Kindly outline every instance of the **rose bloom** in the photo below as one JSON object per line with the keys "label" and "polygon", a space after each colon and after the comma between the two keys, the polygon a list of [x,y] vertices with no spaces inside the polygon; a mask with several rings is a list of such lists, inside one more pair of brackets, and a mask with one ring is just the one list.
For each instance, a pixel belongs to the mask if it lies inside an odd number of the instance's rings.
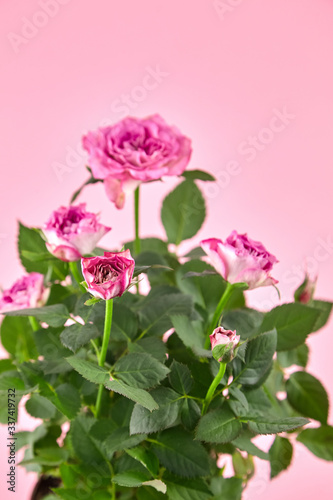
{"label": "rose bloom", "polygon": [[162,178],[164,176],[181,175],[189,162],[192,150],[190,139],[181,134],[177,128],[169,126],[159,115],[154,115],[144,119],[128,117],[112,126],[101,128],[94,132],[90,132],[83,137],[83,146],[89,156],[89,165],[95,178],[104,180],[104,184],[108,198],[120,209],[124,206],[126,195],[132,193],[141,182],[147,182]]}
{"label": "rose bloom", "polygon": [[226,330],[222,327],[217,327],[210,336],[211,346],[212,350],[218,345],[230,345],[228,344],[232,343],[234,348],[237,346],[240,340],[240,336],[236,334],[236,331]]}
{"label": "rose bloom", "polygon": [[75,261],[84,255],[92,252],[101,238],[111,229],[99,223],[97,215],[86,211],[86,204],[83,203],[76,206],[62,207],[52,213],[51,217],[45,225],[43,230],[46,240],[46,245],[49,252],[58,258],[66,262]]}
{"label": "rose bloom", "polygon": [[275,256],[269,253],[261,243],[250,239],[246,234],[240,235],[234,230],[224,243],[221,239],[213,238],[201,241],[201,246],[208,256],[211,263],[222,277],[231,284],[243,282],[248,284],[249,289],[276,284],[279,282],[270,275],[273,265],[278,262]]}
{"label": "rose bloom", "polygon": [[103,256],[81,259],[82,273],[86,282],[88,290],[93,296],[106,300],[121,296],[129,286],[131,282],[134,270],[135,262],[131,255],[129,250],[117,253],[105,252]]}
{"label": "rose bloom", "polygon": [[20,278],[8,289],[3,291],[0,297],[0,313],[16,310],[30,308],[34,308],[42,306],[46,301],[49,290],[44,287],[43,281],[44,277],[39,273],[33,272]]}

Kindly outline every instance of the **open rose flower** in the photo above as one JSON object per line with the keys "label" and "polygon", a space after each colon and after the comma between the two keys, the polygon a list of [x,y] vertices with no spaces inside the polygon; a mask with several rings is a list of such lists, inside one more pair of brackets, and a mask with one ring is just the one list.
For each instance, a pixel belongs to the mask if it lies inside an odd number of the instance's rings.
{"label": "open rose flower", "polygon": [[219,274],[227,281],[232,284],[237,283],[247,283],[249,289],[276,284],[279,281],[270,276],[270,272],[277,261],[276,257],[268,252],[262,244],[249,238],[246,234],[240,235],[234,230],[224,243],[221,239],[212,238],[201,241],[201,246],[208,256],[211,263]]}
{"label": "open rose flower", "polygon": [[134,270],[135,262],[131,255],[129,250],[117,253],[105,252],[103,256],[81,259],[82,273],[86,282],[88,290],[93,296],[106,300],[121,296],[129,286],[131,282]]}
{"label": "open rose flower", "polygon": [[95,178],[104,180],[104,184],[108,198],[119,208],[123,208],[125,201],[126,195],[134,191],[140,183],[159,179],[164,176],[181,175],[189,162],[192,150],[190,140],[179,132],[177,128],[169,126],[158,114],[143,119],[128,117],[112,126],[101,128],[94,132],[90,132],[83,137],[83,146],[89,155],[89,164]]}
{"label": "open rose flower", "polygon": [[211,346],[213,353],[214,358],[221,362],[226,362],[230,361],[233,357],[234,351],[238,344],[240,340],[240,336],[236,334],[236,331],[226,330],[222,327],[217,327],[210,336]]}
{"label": "open rose flower", "polygon": [[97,215],[86,211],[86,204],[83,203],[76,206],[62,207],[52,213],[51,217],[45,225],[43,232],[45,236],[47,249],[56,257],[67,262],[79,260],[84,255],[92,252],[101,238],[111,229],[99,223]]}
{"label": "open rose flower", "polygon": [[39,307],[44,305],[47,299],[49,290],[44,287],[43,280],[43,275],[39,273],[33,272],[22,277],[15,282],[12,287],[3,291],[0,297],[0,313],[22,309]]}

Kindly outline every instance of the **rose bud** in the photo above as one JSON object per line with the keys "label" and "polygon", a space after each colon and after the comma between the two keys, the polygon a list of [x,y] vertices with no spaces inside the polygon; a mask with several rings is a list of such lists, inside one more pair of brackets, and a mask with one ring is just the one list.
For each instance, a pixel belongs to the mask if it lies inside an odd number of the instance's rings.
{"label": "rose bud", "polygon": [[226,363],[232,360],[234,356],[234,352],[240,340],[240,336],[236,335],[236,331],[226,330],[222,327],[217,327],[210,336],[211,345],[212,351],[213,356],[217,361]]}
{"label": "rose bud", "polygon": [[303,282],[298,288],[295,292],[294,295],[295,302],[298,302],[306,304],[312,300],[315,290],[316,286],[317,278],[311,279],[309,275],[307,273]]}
{"label": "rose bud", "polygon": [[129,286],[131,282],[134,270],[135,262],[131,255],[129,250],[117,253],[105,252],[103,256],[81,259],[82,273],[86,282],[88,291],[94,296],[106,300],[121,296]]}
{"label": "rose bud", "polygon": [[192,150],[190,140],[179,132],[177,128],[169,126],[158,114],[143,119],[128,117],[111,126],[100,128],[96,131],[90,132],[83,137],[83,146],[89,156],[89,165],[95,178],[104,180],[104,184],[108,198],[119,208],[123,208],[126,196],[134,191],[141,182],[147,182],[159,179],[164,176],[178,176],[182,174],[189,162]]}
{"label": "rose bud", "polygon": [[43,231],[46,241],[47,248],[52,255],[66,262],[76,261],[84,255],[92,252],[101,238],[112,229],[99,223],[97,215],[86,211],[86,204],[83,203],[76,206],[62,207],[52,213],[51,217],[45,225]]}
{"label": "rose bud", "polygon": [[221,239],[212,238],[201,241],[201,246],[208,256],[211,263],[219,274],[227,281],[232,284],[237,283],[246,283],[249,289],[276,284],[279,282],[270,275],[273,265],[278,262],[275,256],[269,253],[261,243],[250,239],[246,234],[240,235],[234,230],[223,244]]}
{"label": "rose bud", "polygon": [[22,277],[15,282],[12,287],[3,291],[0,297],[0,313],[16,310],[30,308],[42,307],[46,302],[49,290],[44,287],[43,281],[44,277],[39,273],[33,272]]}

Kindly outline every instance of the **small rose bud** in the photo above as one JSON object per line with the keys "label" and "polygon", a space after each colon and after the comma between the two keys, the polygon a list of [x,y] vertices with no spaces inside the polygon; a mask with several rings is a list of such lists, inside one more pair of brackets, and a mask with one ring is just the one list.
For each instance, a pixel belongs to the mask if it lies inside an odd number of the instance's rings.
{"label": "small rose bud", "polygon": [[134,270],[135,262],[131,255],[129,250],[117,253],[105,252],[103,256],[81,259],[82,273],[86,282],[88,291],[94,296],[106,300],[121,296],[129,286],[131,282]]}
{"label": "small rose bud", "polygon": [[236,331],[226,330],[222,327],[217,327],[210,336],[211,345],[213,356],[217,361],[226,363],[232,360],[234,356],[234,352],[240,340],[240,336],[236,334]]}
{"label": "small rose bud", "polygon": [[44,305],[48,297],[49,289],[44,288],[43,280],[44,278],[42,274],[35,272],[34,272],[22,277],[15,282],[12,287],[3,291],[0,297],[0,313],[15,310],[40,307]]}
{"label": "small rose bud", "polygon": [[92,252],[101,238],[111,229],[99,223],[97,215],[86,211],[86,204],[83,203],[76,206],[62,207],[52,213],[51,217],[45,225],[43,231],[46,241],[46,246],[50,253],[56,257],[66,262],[76,261],[84,255]]}
{"label": "small rose bud", "polygon": [[232,284],[239,283],[246,283],[250,289],[252,289],[263,286],[275,285],[278,281],[270,275],[273,265],[278,262],[275,256],[268,252],[261,242],[255,241],[251,239],[245,234],[239,234],[234,230],[225,241],[215,238],[213,238],[201,241],[201,246],[209,258],[211,263],[219,274],[227,281]]}
{"label": "small rose bud", "polygon": [[305,304],[306,304],[312,300],[315,291],[317,279],[317,277],[313,279],[312,279],[307,273],[303,282],[298,288],[295,292],[294,295],[295,302],[299,302]]}

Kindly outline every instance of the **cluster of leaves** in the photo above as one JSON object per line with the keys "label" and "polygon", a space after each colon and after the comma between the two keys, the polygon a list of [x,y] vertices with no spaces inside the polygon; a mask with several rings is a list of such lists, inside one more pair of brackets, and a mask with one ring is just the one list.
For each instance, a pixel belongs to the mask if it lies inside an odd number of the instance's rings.
{"label": "cluster of leaves", "polygon": [[[325,326],[333,304],[315,299],[308,304],[292,303],[281,305],[266,313],[247,308],[242,290],[234,288],[222,320],[223,327],[237,331],[243,343],[227,370],[206,413],[202,415],[203,400],[220,366],[205,347],[207,329],[227,284],[202,258],[202,252],[197,248],[181,258],[168,250],[169,243],[177,244],[197,234],[205,218],[205,202],[195,180],[213,180],[208,174],[193,171],[164,199],[161,215],[167,239],[147,238],[141,240],[141,253],[135,256],[137,271],[146,273],[150,286],[148,295],[128,293],[115,300],[111,335],[105,368],[98,366],[95,348],[101,345],[105,307],[103,302],[86,302],[89,298],[74,281],[65,280],[70,273],[67,265],[46,254],[44,242],[36,231],[20,224],[19,251],[22,264],[27,270],[43,273],[50,288],[48,302],[44,307],[8,313],[1,325],[2,346],[9,352],[9,359],[0,361],[1,421],[7,423],[7,389],[15,387],[17,403],[24,395],[30,394],[25,407],[30,416],[44,420],[33,432],[18,432],[17,447],[26,449],[22,464],[26,469],[61,477],[61,484],[48,499],[75,500],[88,497],[94,500],[105,500],[112,498],[147,500],[169,498],[173,500],[240,499],[244,488],[254,473],[253,456],[270,462],[272,479],[291,463],[294,438],[323,460],[333,460],[333,428],[327,425],[328,401],[326,392],[320,381],[306,371],[309,350],[306,344],[307,336]],[[235,474],[233,478],[225,478],[217,463],[219,456],[231,455]],[[268,454],[261,450],[252,441],[260,434],[277,434]],[[99,383],[104,385],[101,417],[96,419],[94,409]],[[317,424],[314,428],[302,429],[312,418]],[[287,368],[291,366],[298,367],[289,377]],[[42,325],[38,329],[29,317],[33,317]],[[134,253],[133,241],[124,245]],[[173,332],[166,340],[164,333]],[[70,420],[68,428],[61,426]]]}

